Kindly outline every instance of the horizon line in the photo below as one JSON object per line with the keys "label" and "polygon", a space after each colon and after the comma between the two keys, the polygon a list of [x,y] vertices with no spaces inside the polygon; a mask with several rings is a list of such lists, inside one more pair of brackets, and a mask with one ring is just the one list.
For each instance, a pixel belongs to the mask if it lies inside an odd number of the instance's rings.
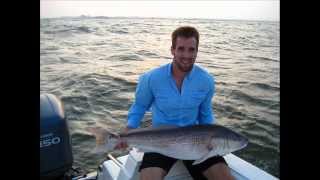
{"label": "horizon line", "polygon": [[280,20],[276,20],[260,19],[243,19],[221,18],[200,17],[193,17],[195,18],[189,17],[162,17],[144,16],[102,16],[104,15],[100,16],[82,15],[77,15],[79,16],[64,16],[46,17],[41,17],[40,15],[40,19],[50,19],[67,18],[105,18],[149,18],[166,19],[195,19],[212,20],[222,20],[239,21],[259,21],[276,22],[280,22]]}

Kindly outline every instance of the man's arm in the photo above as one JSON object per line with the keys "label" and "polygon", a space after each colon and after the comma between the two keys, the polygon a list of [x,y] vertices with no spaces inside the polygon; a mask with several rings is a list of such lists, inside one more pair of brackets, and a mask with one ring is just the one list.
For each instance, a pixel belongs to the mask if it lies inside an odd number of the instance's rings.
{"label": "man's arm", "polygon": [[215,89],[215,83],[213,78],[210,78],[209,85],[209,92],[208,92],[206,97],[204,101],[200,104],[199,114],[198,121],[199,119],[199,124],[211,124],[215,123],[215,118],[214,113],[212,110],[212,106],[211,102],[214,95]]}
{"label": "man's arm", "polygon": [[[132,129],[139,127],[141,121],[146,111],[147,110],[148,110],[151,105],[153,100],[153,96],[150,88],[149,87],[149,74],[143,74],[139,79],[139,81],[136,89],[135,100],[130,109],[128,114],[128,118],[127,127],[126,127],[122,130],[122,134],[125,134]],[[115,147],[115,149],[123,149],[128,147],[128,145],[126,141],[120,138],[119,141]]]}
{"label": "man's arm", "polygon": [[135,102],[134,102],[129,110],[128,117],[127,127],[130,128],[136,128],[140,126],[140,123],[143,118],[145,113],[150,107],[152,103],[154,98],[150,87],[150,73],[146,73],[139,78],[139,81],[136,89],[135,98]]}

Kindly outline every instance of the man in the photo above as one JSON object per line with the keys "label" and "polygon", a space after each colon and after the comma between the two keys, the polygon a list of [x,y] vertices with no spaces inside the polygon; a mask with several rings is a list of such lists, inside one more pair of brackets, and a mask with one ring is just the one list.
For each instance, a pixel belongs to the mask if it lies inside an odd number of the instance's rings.
{"label": "man", "polygon": [[[129,110],[127,127],[126,131],[133,128],[138,128],[143,117],[146,111],[151,107],[152,113],[152,126],[155,127],[166,125],[184,126],[200,124],[209,124],[214,123],[214,116],[211,107],[211,101],[214,94],[214,79],[210,74],[200,67],[194,64],[198,53],[199,37],[199,33],[195,28],[188,26],[184,26],[176,29],[172,34],[172,40],[171,53],[173,56],[173,62],[152,70],[142,75],[139,79],[136,91],[136,98],[134,103]],[[229,169],[223,157],[217,156],[208,159],[202,163],[196,165],[192,165],[193,161],[183,161],[190,173],[194,179],[203,179],[226,180],[233,179]],[[140,169],[141,180],[150,180],[163,179],[173,165],[178,160],[156,153],[145,153]],[[121,148],[126,147],[126,143],[122,142],[117,145],[117,148]]]}

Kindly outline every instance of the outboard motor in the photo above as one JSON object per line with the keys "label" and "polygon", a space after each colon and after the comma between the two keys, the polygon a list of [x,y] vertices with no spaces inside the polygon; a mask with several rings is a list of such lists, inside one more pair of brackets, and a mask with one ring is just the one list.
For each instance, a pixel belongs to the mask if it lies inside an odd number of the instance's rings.
{"label": "outboard motor", "polygon": [[56,179],[64,176],[65,173],[72,167],[73,161],[71,142],[67,123],[62,105],[59,99],[55,96],[51,94],[44,94],[40,96],[40,179]]}

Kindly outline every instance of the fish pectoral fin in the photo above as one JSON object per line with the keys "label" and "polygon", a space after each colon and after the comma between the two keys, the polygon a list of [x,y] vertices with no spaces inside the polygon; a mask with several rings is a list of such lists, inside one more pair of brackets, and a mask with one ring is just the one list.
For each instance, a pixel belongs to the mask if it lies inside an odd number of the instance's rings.
{"label": "fish pectoral fin", "polygon": [[211,151],[209,152],[199,159],[198,159],[192,163],[192,165],[196,165],[202,163],[203,162],[207,159],[213,156],[219,155],[217,154],[213,151]]}
{"label": "fish pectoral fin", "polygon": [[196,165],[201,163],[207,159],[207,156],[205,156],[193,162],[192,165]]}

